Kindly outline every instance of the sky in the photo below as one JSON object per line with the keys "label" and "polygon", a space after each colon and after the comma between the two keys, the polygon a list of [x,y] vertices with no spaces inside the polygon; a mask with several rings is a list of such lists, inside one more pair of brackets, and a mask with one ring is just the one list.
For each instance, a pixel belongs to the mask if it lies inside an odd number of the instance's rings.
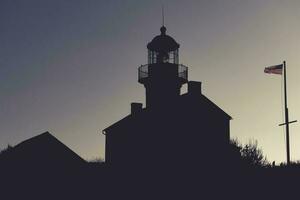
{"label": "sky", "polygon": [[[165,13],[165,24],[167,31],[180,45],[180,63],[189,66],[189,80],[202,81],[202,92],[232,117],[230,136],[244,144],[255,139],[269,161],[281,162],[286,160],[284,128],[277,125],[283,122],[282,76],[263,74],[264,67],[287,62],[287,73],[288,101],[290,120],[300,120],[300,95],[297,82],[300,75],[300,61],[299,57],[300,47],[300,0],[188,0],[184,1],[174,0],[153,0],[149,1],[129,0],[25,0],[0,0],[0,150],[8,145],[15,145],[24,140],[44,132],[48,131],[85,159],[104,158],[104,137],[102,130],[130,113],[130,102],[145,102],[144,89],[137,81],[137,68],[147,62],[147,51],[146,46],[159,32],[162,23],[161,6],[163,1]],[[291,160],[300,160],[300,128],[299,123],[290,124]]]}

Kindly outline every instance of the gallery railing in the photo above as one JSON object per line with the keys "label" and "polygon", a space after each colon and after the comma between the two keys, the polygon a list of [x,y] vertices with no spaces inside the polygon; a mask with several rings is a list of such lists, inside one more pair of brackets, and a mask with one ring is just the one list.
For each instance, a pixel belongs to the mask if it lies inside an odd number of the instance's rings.
{"label": "gallery railing", "polygon": [[[138,81],[140,82],[144,82],[142,81],[149,77],[149,65],[147,64],[143,65],[141,65],[138,70]],[[178,64],[178,78],[180,78],[185,82],[189,81],[188,80],[188,67],[182,64]]]}

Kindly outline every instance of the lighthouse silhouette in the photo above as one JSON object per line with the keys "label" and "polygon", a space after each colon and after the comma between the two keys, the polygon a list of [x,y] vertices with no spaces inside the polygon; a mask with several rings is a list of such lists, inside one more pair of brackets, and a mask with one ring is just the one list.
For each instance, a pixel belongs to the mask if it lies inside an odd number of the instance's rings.
{"label": "lighthouse silhouette", "polygon": [[179,56],[178,54],[180,45],[171,37],[166,34],[166,29],[163,25],[160,30],[161,34],[157,36],[147,45],[148,53],[148,64],[143,66],[139,67],[139,82],[145,86],[146,92],[146,106],[154,108],[159,107],[164,107],[171,104],[169,103],[178,99],[180,93],[180,89],[183,84],[187,83],[187,75],[188,69],[186,66],[179,64]]}
{"label": "lighthouse silhouette", "polygon": [[[215,104],[202,94],[201,87],[201,82],[193,81],[188,81],[188,67],[179,63],[179,44],[170,36],[166,34],[167,30],[165,26],[161,26],[159,35],[155,36],[147,46],[148,52],[148,63],[138,68],[138,82],[142,84],[145,88],[146,94],[146,107],[141,103],[131,103],[131,113],[122,119],[102,131],[106,138],[105,151],[105,162],[112,166],[148,166],[154,163],[157,165],[172,165],[180,163],[189,163],[195,166],[204,162],[212,162],[220,153],[225,151],[230,139],[230,123],[231,117]],[[187,83],[188,89],[187,93],[181,94],[181,86]]]}

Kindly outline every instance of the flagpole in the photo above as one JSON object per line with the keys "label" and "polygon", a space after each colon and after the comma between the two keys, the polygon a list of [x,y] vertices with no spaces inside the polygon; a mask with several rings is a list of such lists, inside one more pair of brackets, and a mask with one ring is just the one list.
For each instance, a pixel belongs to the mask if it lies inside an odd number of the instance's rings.
{"label": "flagpole", "polygon": [[289,135],[289,118],[288,114],[287,97],[287,91],[286,74],[286,61],[283,61],[284,73],[284,93],[285,109],[285,117],[286,133],[286,143],[287,159],[287,165],[291,164],[290,163],[290,152]]}

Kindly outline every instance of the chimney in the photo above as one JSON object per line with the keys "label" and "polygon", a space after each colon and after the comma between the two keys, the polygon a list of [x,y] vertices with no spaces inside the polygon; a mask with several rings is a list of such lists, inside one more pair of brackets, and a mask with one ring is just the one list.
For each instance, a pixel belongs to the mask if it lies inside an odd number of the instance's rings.
{"label": "chimney", "polygon": [[132,104],[131,102],[131,114],[133,115],[140,112],[141,110],[142,112],[142,108],[143,104],[141,103],[137,103],[133,102]]}
{"label": "chimney", "polygon": [[201,82],[195,81],[189,81],[188,84],[188,94],[193,95],[198,95],[202,94],[201,87]]}

